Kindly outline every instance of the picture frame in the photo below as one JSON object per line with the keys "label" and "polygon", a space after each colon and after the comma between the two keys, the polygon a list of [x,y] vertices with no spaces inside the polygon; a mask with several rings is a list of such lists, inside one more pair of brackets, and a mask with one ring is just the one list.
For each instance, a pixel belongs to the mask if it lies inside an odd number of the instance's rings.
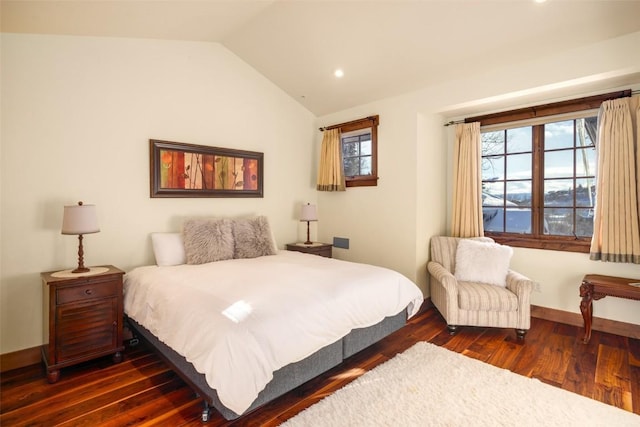
{"label": "picture frame", "polygon": [[257,152],[150,139],[150,198],[156,198],[241,197],[263,197],[264,153]]}

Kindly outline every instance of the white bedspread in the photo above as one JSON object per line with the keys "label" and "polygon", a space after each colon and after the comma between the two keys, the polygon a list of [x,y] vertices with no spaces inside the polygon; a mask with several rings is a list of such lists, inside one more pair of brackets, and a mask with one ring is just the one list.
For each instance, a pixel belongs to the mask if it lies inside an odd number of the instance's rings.
{"label": "white bedspread", "polygon": [[288,364],[299,361],[348,334],[352,329],[370,326],[408,307],[409,318],[417,312],[423,300],[421,290],[406,277],[389,269],[294,252],[280,251],[277,255],[248,259],[238,259],[198,265],[183,265],[167,267],[149,266],[136,268],[124,276],[124,307],[127,314],[192,363],[198,372],[205,374],[208,384],[217,391],[219,399],[224,405],[238,414],[245,412],[272,377],[273,372]]}

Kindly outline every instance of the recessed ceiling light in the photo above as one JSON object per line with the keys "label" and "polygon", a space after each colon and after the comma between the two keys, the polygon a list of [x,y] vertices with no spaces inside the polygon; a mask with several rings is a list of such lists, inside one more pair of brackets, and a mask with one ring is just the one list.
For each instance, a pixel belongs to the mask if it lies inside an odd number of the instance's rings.
{"label": "recessed ceiling light", "polygon": [[344,73],[342,69],[336,69],[334,73],[334,76],[338,78],[340,78],[344,76]]}
{"label": "recessed ceiling light", "polygon": [[546,0],[533,0],[537,3],[542,3],[546,2]]}

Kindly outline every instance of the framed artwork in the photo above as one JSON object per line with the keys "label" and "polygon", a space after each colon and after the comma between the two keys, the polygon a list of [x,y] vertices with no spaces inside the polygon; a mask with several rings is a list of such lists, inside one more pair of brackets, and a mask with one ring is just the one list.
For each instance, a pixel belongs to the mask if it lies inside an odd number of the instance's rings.
{"label": "framed artwork", "polygon": [[157,140],[151,139],[150,144],[150,197],[154,198],[161,197],[263,197],[263,153]]}

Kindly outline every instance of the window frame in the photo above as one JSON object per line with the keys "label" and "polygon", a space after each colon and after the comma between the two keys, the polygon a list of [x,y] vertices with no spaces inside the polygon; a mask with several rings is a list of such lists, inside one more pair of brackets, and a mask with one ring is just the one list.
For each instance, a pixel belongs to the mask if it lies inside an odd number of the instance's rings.
{"label": "window frame", "polygon": [[523,123],[523,126],[532,126],[533,157],[532,162],[532,230],[532,234],[525,234],[501,232],[485,232],[485,236],[493,238],[496,242],[516,247],[521,247],[572,252],[588,253],[590,249],[591,237],[545,235],[541,229],[544,201],[544,135],[540,135],[544,125],[560,120],[554,116],[591,110],[598,109],[603,101],[631,96],[631,90],[625,90],[572,100],[529,107],[497,113],[466,118],[464,123],[480,122],[481,128],[491,125],[505,125],[505,128],[513,127],[514,123],[543,118],[540,122],[533,124]]}
{"label": "window frame", "polygon": [[[371,128],[371,174],[367,175],[345,176],[345,187],[377,186],[378,176],[377,160],[378,156],[377,144],[377,128],[379,124],[379,115],[375,115],[352,121],[321,128],[321,130],[340,129],[341,151],[342,153],[342,134],[367,128]],[[344,172],[344,160],[342,166]]]}

